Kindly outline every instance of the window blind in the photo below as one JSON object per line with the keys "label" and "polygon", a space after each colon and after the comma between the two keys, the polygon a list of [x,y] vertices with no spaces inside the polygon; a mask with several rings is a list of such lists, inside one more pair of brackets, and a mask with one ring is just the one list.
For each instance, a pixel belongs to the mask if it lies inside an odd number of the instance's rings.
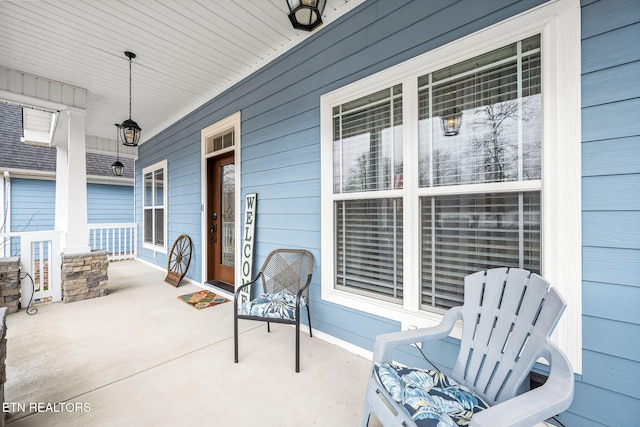
{"label": "window blind", "polygon": [[439,197],[424,197],[420,198],[421,212],[421,279],[422,285],[421,304],[430,308],[446,309],[463,303],[463,281],[465,276],[480,270],[496,267],[517,267],[540,273],[540,192],[508,193],[467,195],[455,195]]}
{"label": "window blind", "polygon": [[367,293],[375,293],[377,297],[382,297],[392,300],[401,301],[403,280],[402,265],[403,258],[402,247],[403,237],[402,204],[399,198],[352,200],[335,202],[336,246],[335,250],[336,258],[336,286],[345,290]]}
{"label": "window blind", "polygon": [[[541,146],[540,121],[540,60],[539,37],[537,36],[419,78],[419,156],[420,186],[424,187],[540,179]],[[462,115],[462,126],[459,135],[453,137],[445,136],[439,131],[440,117],[452,109],[457,109]]]}
{"label": "window blind", "polygon": [[334,108],[333,128],[334,136],[334,194],[374,191],[400,188],[402,182],[399,178],[402,172],[402,99],[401,84]]}
{"label": "window blind", "polygon": [[165,171],[163,166],[159,168],[155,168],[143,174],[143,239],[144,243],[161,247],[165,247],[165,205]]}

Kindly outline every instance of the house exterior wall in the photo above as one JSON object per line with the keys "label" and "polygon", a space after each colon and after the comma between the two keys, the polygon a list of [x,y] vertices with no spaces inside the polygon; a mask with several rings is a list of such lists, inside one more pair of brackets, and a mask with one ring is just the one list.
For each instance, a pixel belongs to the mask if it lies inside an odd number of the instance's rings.
{"label": "house exterior wall", "polygon": [[[18,178],[13,178],[11,182],[11,232],[53,230],[55,227],[55,181]],[[96,184],[87,184],[88,223],[97,223],[133,222],[133,186],[123,186]]]}
{"label": "house exterior wall", "polygon": [[87,188],[87,197],[88,219],[88,224],[105,223],[132,223],[134,220],[133,198],[134,192],[133,186],[122,186],[88,183]]}
{"label": "house exterior wall", "polygon": [[[18,178],[11,178],[10,183],[10,208],[9,215],[10,232],[46,231],[55,229],[55,181],[51,180]],[[105,223],[132,223],[134,218],[133,199],[133,187],[129,186],[98,184],[89,183],[87,187],[88,224]],[[11,239],[10,254],[18,255],[20,251],[17,238]],[[7,242],[0,242],[1,245]]]}
{"label": "house exterior wall", "polygon": [[573,425],[592,425],[581,418],[606,425],[634,425],[640,417],[640,312],[640,147],[640,123],[637,118],[640,107],[640,52],[636,41],[640,39],[640,4],[631,0],[586,1],[582,1],[582,105],[583,141],[582,145],[583,231],[583,375],[576,385],[575,400],[567,419]]}
{"label": "house exterior wall", "polygon": [[[544,3],[535,0],[478,2],[466,0],[446,5],[442,2],[415,0],[400,3],[370,0],[140,146],[136,174],[136,206],[141,206],[141,169],[162,160],[168,160],[168,245],[180,234],[189,233],[194,243],[194,256],[187,277],[199,282],[202,268],[201,222],[200,130],[241,110],[241,194],[258,193],[254,272],[271,250],[280,247],[304,248],[313,252],[315,264],[311,290],[313,327],[320,332],[369,351],[377,334],[401,329],[399,323],[320,300],[320,271],[325,260],[320,259],[320,95],[331,91]],[[583,374],[577,377],[574,404],[560,418],[566,426],[630,425],[640,417],[640,317],[637,308],[640,297],[639,233],[640,129],[636,116],[640,106],[637,77],[640,66],[640,54],[636,41],[640,33],[640,6],[634,0],[582,1],[583,205],[583,341]],[[430,351],[436,362],[446,366],[456,348],[455,340],[447,340]],[[166,255],[140,249],[140,258],[165,267]],[[136,209],[136,221],[142,224],[142,211]]]}
{"label": "house exterior wall", "polygon": [[15,178],[10,180],[11,186],[10,210],[11,226],[10,231],[15,232],[53,230],[55,227],[55,181]]}

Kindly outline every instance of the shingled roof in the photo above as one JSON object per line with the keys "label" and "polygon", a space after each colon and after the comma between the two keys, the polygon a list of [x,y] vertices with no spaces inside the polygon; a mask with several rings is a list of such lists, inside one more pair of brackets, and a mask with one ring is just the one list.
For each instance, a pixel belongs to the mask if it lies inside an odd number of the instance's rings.
{"label": "shingled roof", "polygon": [[[22,132],[22,109],[18,106],[4,104],[0,103],[0,170],[26,170],[55,173],[56,167],[56,148],[26,144],[21,142]],[[107,179],[114,178],[110,165],[116,160],[116,156],[93,153],[86,153],[86,160],[87,175],[103,177]],[[133,178],[134,168],[134,161],[129,158],[119,158],[125,167],[124,178]]]}

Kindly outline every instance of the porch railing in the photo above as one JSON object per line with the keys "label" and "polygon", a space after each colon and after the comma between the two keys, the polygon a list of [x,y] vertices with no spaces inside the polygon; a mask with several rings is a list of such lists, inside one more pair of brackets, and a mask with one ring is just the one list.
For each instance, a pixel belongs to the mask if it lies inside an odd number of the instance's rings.
{"label": "porch railing", "polygon": [[137,228],[136,223],[105,223],[103,224],[89,224],[89,244],[92,250],[106,250],[108,253],[108,259],[111,261],[127,259],[134,259],[137,255]]}
{"label": "porch railing", "polygon": [[[32,304],[61,301],[62,297],[61,282],[62,246],[64,232],[53,231],[40,231],[0,233],[0,256],[19,256],[22,286],[21,297],[21,306],[25,307],[31,302]],[[89,224],[90,244],[91,250],[107,250],[109,260],[118,260],[135,258],[137,254],[137,228],[135,223],[115,223],[111,224]],[[33,291],[29,281],[26,277],[27,273],[33,280]]]}
{"label": "porch railing", "polygon": [[0,233],[0,245],[4,256],[20,256],[20,266],[21,276],[26,277],[26,272],[33,280],[33,291],[30,287],[30,281],[22,279],[21,306],[26,308],[29,303],[53,302],[62,300],[61,283],[61,258],[63,233],[59,231],[35,231],[31,232]]}

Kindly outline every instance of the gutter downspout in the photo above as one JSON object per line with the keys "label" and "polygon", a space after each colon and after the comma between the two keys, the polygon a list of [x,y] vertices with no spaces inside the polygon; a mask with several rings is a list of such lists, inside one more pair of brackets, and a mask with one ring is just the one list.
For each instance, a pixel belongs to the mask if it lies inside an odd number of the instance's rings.
{"label": "gutter downspout", "polygon": [[[10,176],[9,171],[5,171],[1,180],[0,197],[0,205],[2,210],[0,213],[0,233],[7,233],[11,231],[10,216]],[[5,241],[0,241],[0,256],[5,257],[10,256],[10,240],[8,239]]]}

